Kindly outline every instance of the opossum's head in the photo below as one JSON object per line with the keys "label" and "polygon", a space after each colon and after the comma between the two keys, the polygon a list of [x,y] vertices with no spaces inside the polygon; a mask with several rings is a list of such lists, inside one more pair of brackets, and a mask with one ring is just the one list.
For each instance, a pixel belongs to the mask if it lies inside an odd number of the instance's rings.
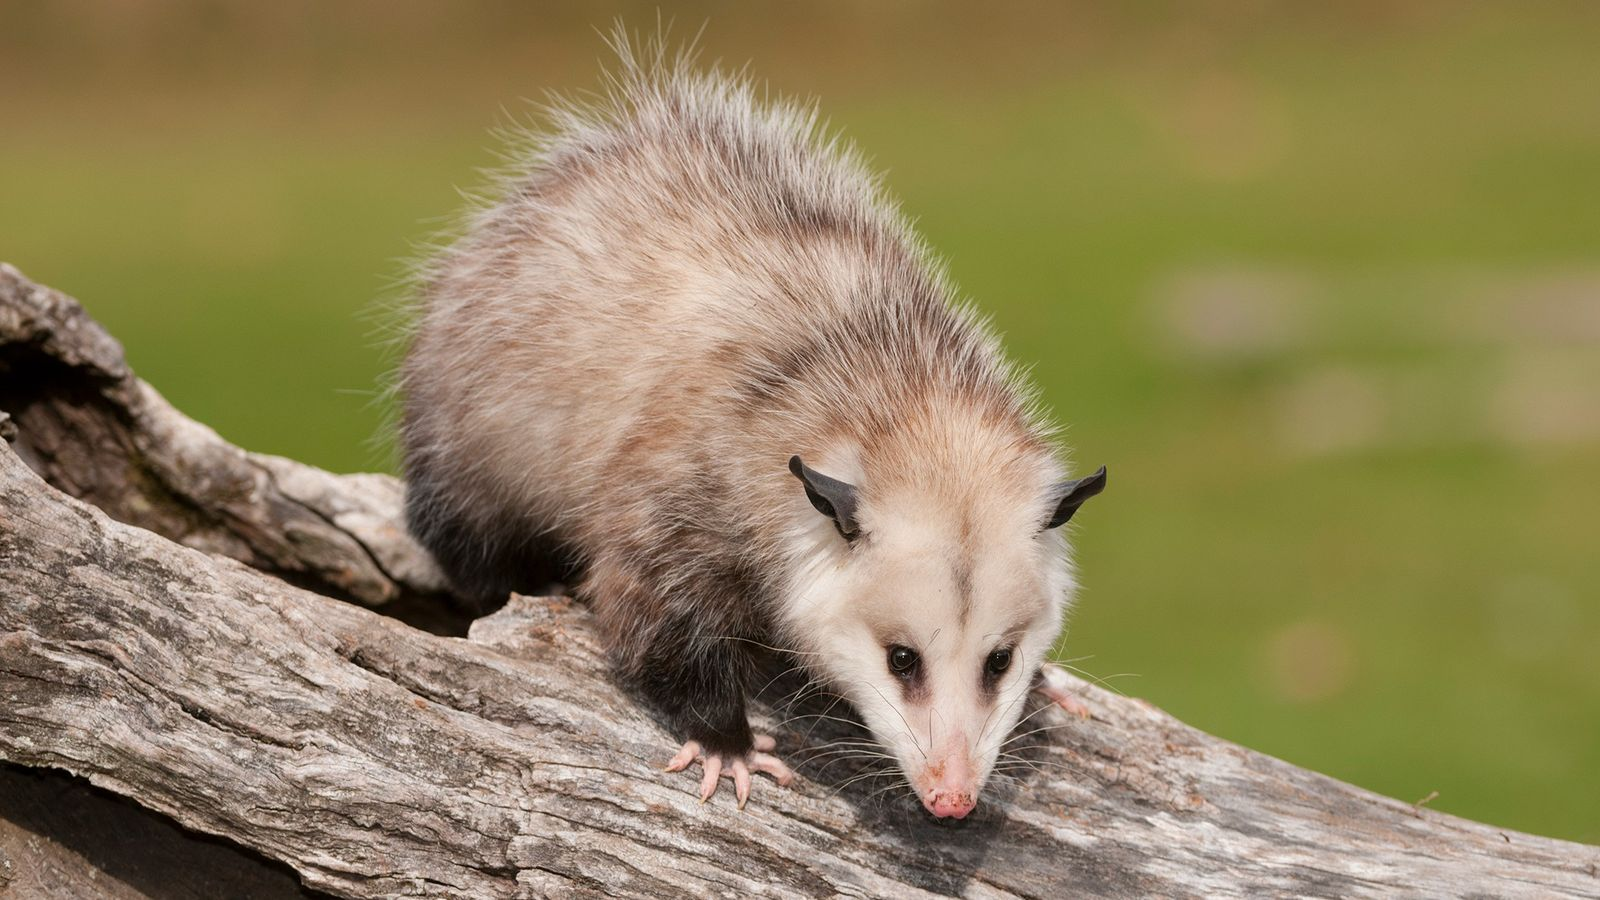
{"label": "opossum's head", "polygon": [[855,706],[878,741],[893,754],[922,803],[934,816],[964,818],[971,810],[1027,704],[1027,693],[1059,632],[1074,584],[1057,528],[1106,483],[1104,469],[1084,479],[1059,481],[1053,463],[1040,462],[988,485],[970,472],[942,480],[936,471],[876,480],[849,461],[836,462],[834,476],[812,469],[795,456],[789,467],[802,483],[812,509],[796,508],[800,562],[786,610],[790,634],[812,669]]}

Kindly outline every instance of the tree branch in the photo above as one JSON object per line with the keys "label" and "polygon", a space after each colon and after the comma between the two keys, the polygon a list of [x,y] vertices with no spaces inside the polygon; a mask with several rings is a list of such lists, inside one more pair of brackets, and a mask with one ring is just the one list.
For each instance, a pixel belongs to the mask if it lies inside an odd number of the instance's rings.
{"label": "tree branch", "polygon": [[[1082,722],[1042,713],[1053,727],[1022,751],[1033,764],[955,828],[932,822],[888,775],[863,779],[859,760],[807,765],[789,792],[763,782],[743,814],[722,797],[700,806],[690,776],[662,774],[672,738],[613,686],[587,612],[560,598],[517,598],[462,639],[436,636],[333,596],[378,606],[442,596],[438,574],[399,524],[400,486],[381,476],[334,476],[290,461],[244,453],[175,411],[128,371],[117,345],[71,300],[0,266],[0,407],[11,416],[0,465],[0,760],[67,770],[202,833],[221,836],[294,868],[308,886],[350,898],[402,894],[498,897],[535,895],[1062,896],[1397,895],[1595,896],[1600,893],[1600,849],[1491,828],[1377,796],[1200,733],[1143,702],[1079,684],[1094,717]],[[776,717],[780,750],[800,759],[840,731],[810,730],[816,719]]]}

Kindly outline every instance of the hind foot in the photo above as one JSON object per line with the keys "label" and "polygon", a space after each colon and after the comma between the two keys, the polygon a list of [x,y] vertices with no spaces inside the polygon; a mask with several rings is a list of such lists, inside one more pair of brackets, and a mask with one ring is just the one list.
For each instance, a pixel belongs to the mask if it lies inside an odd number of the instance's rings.
{"label": "hind foot", "polygon": [[752,750],[746,754],[705,753],[698,741],[688,740],[664,769],[668,772],[684,771],[693,761],[700,760],[703,770],[700,788],[701,803],[705,803],[714,795],[722,777],[733,780],[738,809],[743,809],[749,797],[753,773],[766,773],[782,786],[787,786],[794,776],[789,767],[771,753],[775,748],[775,740],[769,736],[757,735]]}

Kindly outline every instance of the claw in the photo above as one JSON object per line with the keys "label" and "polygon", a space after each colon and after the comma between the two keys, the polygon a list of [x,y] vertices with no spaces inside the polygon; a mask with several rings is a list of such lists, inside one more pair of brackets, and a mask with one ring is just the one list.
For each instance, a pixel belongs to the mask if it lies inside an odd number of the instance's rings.
{"label": "claw", "polygon": [[692,740],[685,743],[678,753],[666,766],[664,771],[669,772],[682,771],[700,755],[701,748],[698,742]]}
{"label": "claw", "polygon": [[733,781],[738,808],[742,810],[748,801],[751,792],[754,773],[765,773],[781,786],[787,786],[793,780],[793,773],[787,765],[769,752],[775,749],[776,741],[769,736],[761,735],[754,738],[752,751],[744,756],[736,756],[714,753],[708,755],[698,741],[688,740],[664,768],[668,772],[684,771],[693,761],[700,760],[703,772],[700,782],[700,803],[708,802],[716,792],[722,778],[728,778]]}
{"label": "claw", "polygon": [[742,811],[748,801],[751,785],[751,777],[749,768],[743,759],[735,759],[732,764],[732,778],[734,782],[737,808]]}
{"label": "claw", "polygon": [[776,757],[764,752],[758,752],[751,755],[751,767],[753,771],[767,773],[781,786],[788,786],[794,777],[791,769],[784,763]]}
{"label": "claw", "polygon": [[714,794],[717,789],[723,766],[722,755],[718,754],[711,754],[703,759],[703,775],[700,788],[701,798],[701,803],[707,802]]}
{"label": "claw", "polygon": [[1091,718],[1091,710],[1082,700],[1073,688],[1072,680],[1061,667],[1051,664],[1046,664],[1040,667],[1041,678],[1038,689],[1047,698],[1067,713],[1085,719]]}

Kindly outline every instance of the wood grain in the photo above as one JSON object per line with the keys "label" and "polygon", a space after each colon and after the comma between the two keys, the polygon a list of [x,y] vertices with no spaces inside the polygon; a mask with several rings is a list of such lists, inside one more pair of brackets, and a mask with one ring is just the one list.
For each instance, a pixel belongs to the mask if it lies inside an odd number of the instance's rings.
{"label": "wood grain", "polygon": [[[402,487],[384,476],[341,476],[237,449],[175,411],[128,371],[117,345],[71,300],[0,267],[0,406],[12,419],[0,451],[0,760],[69,771],[200,833],[219,836],[292,868],[308,887],[340,896],[752,896],[1181,897],[1600,896],[1600,849],[1493,828],[1381,797],[1196,731],[1146,703],[1078,683],[1094,717],[1081,721],[1045,708],[1023,728],[1050,727],[1019,742],[1019,762],[971,817],[952,826],[933,822],[890,774],[823,754],[802,765],[790,791],[762,781],[742,813],[725,794],[698,804],[692,775],[662,773],[673,743],[651,715],[615,689],[586,611],[564,599],[519,597],[460,637],[434,635],[357,604],[444,601],[437,573],[397,520]],[[759,708],[790,760],[807,760],[851,728],[816,716],[828,699],[791,700],[792,679],[778,677]]]}

